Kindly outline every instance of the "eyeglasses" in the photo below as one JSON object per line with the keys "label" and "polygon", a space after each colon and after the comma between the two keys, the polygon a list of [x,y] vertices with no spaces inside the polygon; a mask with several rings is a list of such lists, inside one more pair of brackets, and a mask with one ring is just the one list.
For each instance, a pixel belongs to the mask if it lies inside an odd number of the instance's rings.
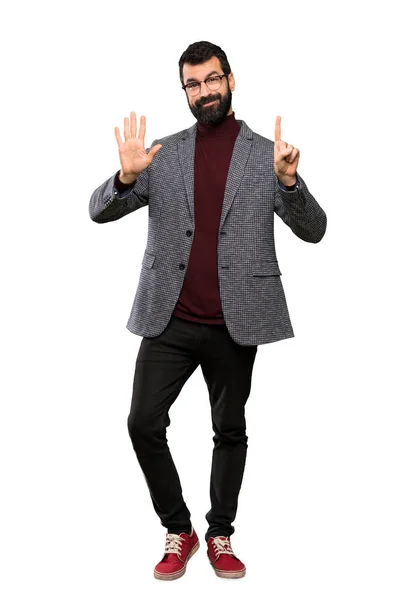
{"label": "eyeglasses", "polygon": [[207,87],[210,91],[216,91],[221,87],[222,83],[222,78],[230,74],[224,74],[222,75],[214,75],[207,78],[203,81],[196,81],[190,82],[183,86],[182,85],[182,89],[186,91],[190,96],[195,96],[200,92],[201,88],[201,83],[205,83]]}

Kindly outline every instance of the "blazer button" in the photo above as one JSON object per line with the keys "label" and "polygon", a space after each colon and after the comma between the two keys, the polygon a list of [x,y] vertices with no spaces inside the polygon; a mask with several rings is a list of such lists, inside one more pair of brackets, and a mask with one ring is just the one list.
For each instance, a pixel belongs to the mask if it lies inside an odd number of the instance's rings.
{"label": "blazer button", "polygon": [[179,265],[179,269],[182,270],[186,269],[185,268],[185,264],[181,263]]}
{"label": "blazer button", "polygon": [[186,233],[186,234],[189,238],[192,234],[192,231],[191,230],[187,230]]}

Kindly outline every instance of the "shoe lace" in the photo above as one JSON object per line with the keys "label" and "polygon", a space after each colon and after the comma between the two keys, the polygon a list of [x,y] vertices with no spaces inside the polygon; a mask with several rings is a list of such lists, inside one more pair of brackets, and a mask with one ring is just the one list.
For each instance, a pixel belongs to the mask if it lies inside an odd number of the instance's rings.
{"label": "shoe lace", "polygon": [[216,536],[212,541],[213,544],[216,550],[217,557],[218,559],[221,554],[235,555],[232,549],[231,544],[229,539],[222,536]]}
{"label": "shoe lace", "polygon": [[167,533],[166,537],[165,552],[166,553],[174,553],[180,555],[181,549],[181,545],[184,540],[180,536],[179,534]]}

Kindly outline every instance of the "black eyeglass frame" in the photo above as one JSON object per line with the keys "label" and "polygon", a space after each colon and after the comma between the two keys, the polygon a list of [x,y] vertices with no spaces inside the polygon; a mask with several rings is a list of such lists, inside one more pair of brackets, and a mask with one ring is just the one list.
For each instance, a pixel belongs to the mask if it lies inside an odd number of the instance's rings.
{"label": "black eyeglass frame", "polygon": [[182,88],[186,93],[186,88],[190,85],[195,83],[200,85],[199,86],[199,92],[201,89],[201,83],[205,83],[208,89],[211,89],[209,88],[208,87],[207,80],[210,79],[214,78],[218,78],[220,79],[220,83],[222,83],[222,78],[226,76],[227,78],[230,73],[226,73],[228,74],[216,75],[218,74],[212,75],[211,75],[204,80],[202,81],[192,81],[182,86]]}

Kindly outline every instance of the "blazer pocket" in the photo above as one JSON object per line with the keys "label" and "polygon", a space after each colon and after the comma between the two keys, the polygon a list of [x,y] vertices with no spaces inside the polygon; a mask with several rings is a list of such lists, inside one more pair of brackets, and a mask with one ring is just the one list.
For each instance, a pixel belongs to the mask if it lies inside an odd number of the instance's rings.
{"label": "blazer pocket", "polygon": [[259,277],[267,276],[282,275],[277,261],[257,260],[252,264],[251,271],[253,276],[261,276]]}
{"label": "blazer pocket", "polygon": [[156,255],[146,252],[145,251],[142,261],[142,265],[143,267],[151,269],[152,268],[156,257],[154,256]]}

